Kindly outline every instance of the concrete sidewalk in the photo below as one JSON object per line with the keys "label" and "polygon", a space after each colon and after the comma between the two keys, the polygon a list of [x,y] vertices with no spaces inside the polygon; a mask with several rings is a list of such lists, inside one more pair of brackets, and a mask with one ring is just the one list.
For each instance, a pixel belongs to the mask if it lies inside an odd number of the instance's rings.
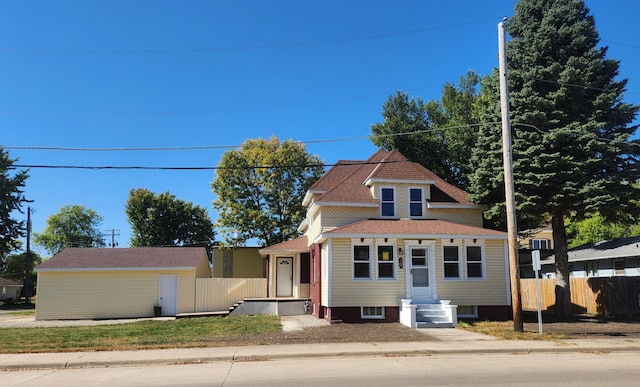
{"label": "concrete sidewalk", "polygon": [[53,353],[21,354],[0,354],[0,370],[54,369],[178,364],[191,364],[215,362],[250,361],[323,357],[359,357],[457,355],[506,353],[514,354],[579,352],[590,353],[603,353],[619,351],[640,352],[640,339],[619,337],[603,339],[569,339],[556,342],[524,340],[515,341],[503,340],[454,328],[441,328],[437,329],[419,329],[420,332],[436,337],[440,341],[412,342],[339,343],[301,344],[174,349],[154,350]]}

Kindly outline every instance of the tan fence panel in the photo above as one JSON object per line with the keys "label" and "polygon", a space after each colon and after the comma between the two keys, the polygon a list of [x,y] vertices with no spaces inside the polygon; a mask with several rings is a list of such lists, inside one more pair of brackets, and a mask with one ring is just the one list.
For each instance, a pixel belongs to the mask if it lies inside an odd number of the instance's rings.
{"label": "tan fence panel", "polygon": [[239,301],[248,298],[267,298],[267,278],[196,278],[196,312],[225,311]]}
{"label": "tan fence panel", "polygon": [[[585,278],[570,278],[572,308],[574,313],[582,313],[608,315],[619,315],[623,314],[630,315],[640,313],[640,277],[621,277]],[[520,279],[523,310],[537,311],[536,279]],[[540,279],[541,311],[551,309],[555,303],[555,279]]]}

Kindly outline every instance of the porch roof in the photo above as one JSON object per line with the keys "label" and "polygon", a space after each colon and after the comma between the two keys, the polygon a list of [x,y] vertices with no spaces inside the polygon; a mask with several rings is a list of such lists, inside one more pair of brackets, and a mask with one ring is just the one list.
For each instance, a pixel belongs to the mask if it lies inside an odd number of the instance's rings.
{"label": "porch roof", "polygon": [[259,250],[260,255],[267,255],[272,253],[281,252],[293,253],[305,252],[309,252],[308,240],[306,236],[303,236],[264,248]]}
{"label": "porch roof", "polygon": [[507,239],[507,233],[500,231],[460,224],[441,220],[395,219],[367,219],[323,233],[323,237],[370,237],[420,238],[468,238],[491,239]]}

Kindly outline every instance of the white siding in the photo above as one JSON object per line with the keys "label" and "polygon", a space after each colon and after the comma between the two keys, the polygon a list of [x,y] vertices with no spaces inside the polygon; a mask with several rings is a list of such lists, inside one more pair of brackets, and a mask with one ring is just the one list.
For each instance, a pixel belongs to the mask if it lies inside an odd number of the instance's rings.
{"label": "white siding", "polygon": [[266,290],[267,282],[266,278],[198,278],[196,281],[196,312],[225,311],[237,302],[247,298],[267,298]]}

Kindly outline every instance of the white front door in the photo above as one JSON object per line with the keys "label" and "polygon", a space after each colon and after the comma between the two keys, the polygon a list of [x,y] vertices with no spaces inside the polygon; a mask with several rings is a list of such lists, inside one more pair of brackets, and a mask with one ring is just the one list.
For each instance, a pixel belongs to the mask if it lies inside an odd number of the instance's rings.
{"label": "white front door", "polygon": [[291,297],[293,294],[293,258],[289,257],[284,258],[277,258],[276,263],[277,266],[276,271],[276,297]]}
{"label": "white front door", "polygon": [[426,247],[417,247],[413,246],[408,249],[409,253],[408,259],[409,261],[411,297],[414,302],[419,301],[423,301],[427,302],[432,300],[432,272],[434,268],[430,266],[430,262],[429,249]]}
{"label": "white front door", "polygon": [[160,275],[159,286],[159,305],[161,308],[161,316],[175,316],[177,313],[177,299],[178,279],[178,275]]}

